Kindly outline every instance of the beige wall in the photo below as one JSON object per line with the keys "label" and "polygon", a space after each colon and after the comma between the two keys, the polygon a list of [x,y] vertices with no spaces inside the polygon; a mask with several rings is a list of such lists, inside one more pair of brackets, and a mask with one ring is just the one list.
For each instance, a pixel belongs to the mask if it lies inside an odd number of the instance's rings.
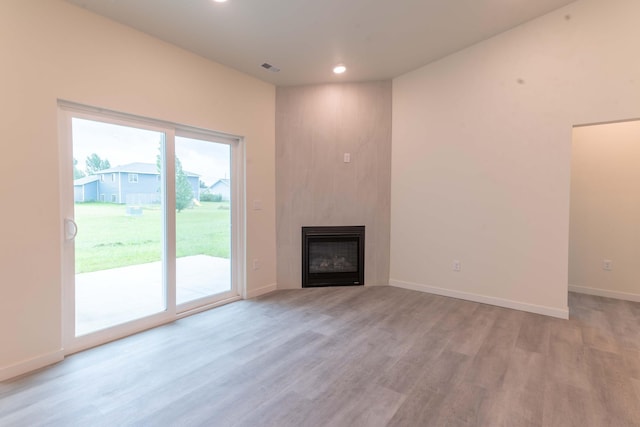
{"label": "beige wall", "polygon": [[0,376],[10,368],[47,355],[61,349],[61,225],[57,130],[57,98],[133,114],[240,135],[246,137],[246,191],[248,200],[262,199],[263,210],[247,212],[247,259],[261,259],[261,270],[249,270],[247,281],[251,293],[275,284],[275,87],[269,85],[97,16],[58,0],[43,1],[3,0],[0,4],[0,38],[2,94],[0,98],[0,129],[3,159],[0,171],[0,194],[2,206],[0,215]]}
{"label": "beige wall", "polygon": [[[278,288],[299,288],[301,284],[301,226],[366,225],[365,252],[365,285],[388,285],[389,251],[390,169],[391,137],[391,81],[378,82],[278,88],[276,99],[277,248],[278,252],[277,275]],[[343,163],[343,153],[351,153],[351,163]]]}
{"label": "beige wall", "polygon": [[[431,291],[564,317],[567,309],[569,206],[571,135],[572,125],[640,117],[640,56],[636,54],[640,31],[640,3],[636,0],[582,0],[394,80],[393,95],[391,281],[396,285]],[[450,265],[455,258],[461,261],[462,271],[453,272]]]}
{"label": "beige wall", "polygon": [[[571,193],[569,259],[569,284],[575,290],[640,301],[640,121],[627,122],[574,128],[571,164]],[[613,261],[613,269],[609,271],[603,269],[604,259]]]}

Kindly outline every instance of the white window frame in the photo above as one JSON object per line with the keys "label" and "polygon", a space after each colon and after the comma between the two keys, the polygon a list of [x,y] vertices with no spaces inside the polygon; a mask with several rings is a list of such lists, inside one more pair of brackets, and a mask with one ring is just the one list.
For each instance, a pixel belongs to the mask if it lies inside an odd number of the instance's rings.
{"label": "white window frame", "polygon": [[[230,241],[231,245],[231,272],[232,288],[229,295],[236,294],[244,299],[248,298],[246,284],[245,232],[245,205],[244,169],[245,159],[243,138],[182,126],[177,125],[175,136],[189,138],[221,144],[226,144],[230,146],[231,157],[230,163],[233,179],[231,179],[231,220],[232,228]],[[197,309],[200,300],[179,304],[179,313],[191,313]]]}
{"label": "white window frame", "polygon": [[[74,242],[62,239],[63,260],[63,346],[66,355],[169,322],[221,305],[247,297],[246,283],[245,226],[244,141],[242,137],[179,124],[92,107],[67,101],[58,100],[60,123],[60,154],[61,216],[64,225],[66,218],[73,219],[73,207],[74,203],[72,174],[67,173],[72,167],[71,121],[74,117],[159,131],[165,133],[165,176],[160,178],[166,207],[163,224],[165,235],[163,246],[164,274],[166,311],[132,322],[79,337],[75,337],[75,283]],[[187,303],[176,306],[176,256],[175,197],[166,197],[175,194],[175,178],[169,179],[165,177],[175,177],[175,136],[182,136],[231,145],[232,178],[232,230],[231,239],[232,275],[231,292]],[[104,193],[100,193],[99,198],[104,201]]]}
{"label": "white window frame", "polygon": [[128,173],[128,182],[137,184],[139,181],[139,177],[138,173]]}

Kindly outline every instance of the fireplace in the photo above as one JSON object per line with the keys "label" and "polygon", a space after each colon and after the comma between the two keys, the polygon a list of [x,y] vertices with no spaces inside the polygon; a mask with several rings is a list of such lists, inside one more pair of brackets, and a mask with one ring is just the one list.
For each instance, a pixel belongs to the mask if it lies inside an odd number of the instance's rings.
{"label": "fireplace", "polygon": [[341,286],[347,286],[364,285],[364,248],[365,226],[324,226],[322,227],[302,227],[302,287]]}

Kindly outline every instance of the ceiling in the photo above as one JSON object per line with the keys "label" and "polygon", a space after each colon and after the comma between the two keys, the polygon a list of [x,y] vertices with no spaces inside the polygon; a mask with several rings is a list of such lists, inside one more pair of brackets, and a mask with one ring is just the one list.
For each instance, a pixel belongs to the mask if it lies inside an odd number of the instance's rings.
{"label": "ceiling", "polygon": [[[570,3],[575,0],[257,0],[230,0],[226,3],[217,3],[210,0],[66,0],[75,4],[210,59],[279,86],[349,81],[367,81],[393,78]],[[347,65],[347,73],[335,76],[331,70],[338,62]],[[266,62],[280,69],[277,73],[263,69],[260,65]]]}

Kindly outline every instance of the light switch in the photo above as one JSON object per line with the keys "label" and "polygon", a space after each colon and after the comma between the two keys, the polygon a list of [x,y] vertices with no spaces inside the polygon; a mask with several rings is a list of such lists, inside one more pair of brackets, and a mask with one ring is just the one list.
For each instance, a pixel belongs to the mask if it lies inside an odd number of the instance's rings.
{"label": "light switch", "polygon": [[253,202],[253,209],[256,210],[262,210],[262,201],[259,199],[255,199]]}
{"label": "light switch", "polygon": [[351,162],[351,158],[350,153],[344,153],[344,161],[345,163],[349,163]]}

